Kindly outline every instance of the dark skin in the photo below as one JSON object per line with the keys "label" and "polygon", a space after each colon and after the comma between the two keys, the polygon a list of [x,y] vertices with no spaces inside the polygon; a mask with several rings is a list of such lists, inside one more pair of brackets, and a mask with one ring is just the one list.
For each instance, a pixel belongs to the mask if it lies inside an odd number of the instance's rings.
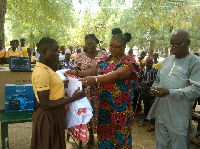
{"label": "dark skin", "polygon": [[25,38],[22,38],[20,39],[21,45],[19,46],[24,47],[25,47]]}
{"label": "dark skin", "polygon": [[140,67],[143,68],[144,68],[146,64],[141,62],[142,58],[143,60],[146,55],[146,54],[147,53],[143,52],[139,55],[141,56],[137,59],[139,59]]}
{"label": "dark skin", "polygon": [[[122,80],[126,78],[132,74],[132,72],[128,69],[124,67],[120,67],[115,71],[99,76],[95,76],[96,69],[94,66],[91,70],[81,71],[78,72],[78,75],[76,71],[72,70],[67,71],[66,73],[68,74],[77,75],[77,76],[85,79],[80,79],[81,82],[82,80],[83,85],[88,86],[98,83],[107,83],[114,82],[120,80]],[[119,60],[125,56],[125,53],[124,55],[126,45],[120,40],[116,38],[112,38],[110,42],[111,48],[110,46],[110,51],[113,56],[110,60],[106,61],[109,63],[112,63],[110,62],[117,64]],[[97,83],[96,81],[97,79]]]}
{"label": "dark skin", "polygon": [[[93,39],[88,38],[88,39],[85,40],[85,46],[87,50],[85,53],[86,53],[87,57],[88,57],[92,59],[94,59],[98,54],[97,48],[97,44],[95,40]],[[80,70],[80,66],[74,68],[77,70]],[[78,65],[80,65],[79,63]]]}
{"label": "dark skin", "polygon": [[[173,53],[174,54],[176,59],[180,59],[186,57],[189,53],[189,47],[190,43],[189,34],[186,30],[182,29],[180,30],[179,30],[173,33],[173,34],[171,38],[170,43],[172,45],[171,49]],[[156,97],[164,97],[168,95],[169,94],[169,90],[167,90],[163,88],[152,88],[151,90],[151,94]]]}
{"label": "dark skin", "polygon": [[[146,70],[149,71],[151,70],[153,65],[153,61],[146,61]],[[142,80],[138,80],[138,84],[139,82],[138,87],[140,90],[141,88],[140,84]],[[142,84],[142,86],[146,87],[148,84],[149,83],[146,83]],[[150,80],[150,85],[152,85],[154,81],[153,79],[151,82]]]}
{"label": "dark skin", "polygon": [[[99,76],[95,76],[96,69],[94,66],[91,70],[81,71],[77,73],[77,71],[71,70],[70,70],[65,73],[75,75],[84,79],[80,79],[80,80],[84,86],[90,86],[97,83],[107,83],[114,82],[120,80],[122,80],[131,75],[132,73],[129,69],[124,67],[120,67],[115,71]],[[116,38],[112,38],[110,42],[110,49],[109,49],[113,57],[109,60],[106,62],[110,63],[113,62],[111,63],[117,64],[119,60],[125,56],[125,53],[124,55],[126,44],[120,40]],[[93,131],[91,123],[90,125],[89,133],[90,135],[89,137],[90,139],[88,143],[89,143],[93,144],[94,140]],[[87,49],[87,51],[92,51],[91,49]],[[96,49],[95,46],[94,48]]]}
{"label": "dark skin", "polygon": [[[84,97],[85,95],[83,91],[79,91],[81,90],[79,89],[75,91],[72,97],[68,97],[57,100],[49,100],[50,90],[46,90],[40,91],[37,92],[39,100],[40,100],[40,105],[42,109],[50,109],[55,108],[60,106],[65,105],[80,99]],[[54,66],[58,59],[58,52],[59,46],[56,44],[50,44],[52,45],[48,45],[45,49],[41,49],[40,52],[40,57],[39,62],[44,64],[48,66],[53,69],[52,66]]]}
{"label": "dark skin", "polygon": [[[16,42],[11,42],[10,45],[11,43],[11,47],[13,51],[14,53],[16,49]],[[9,58],[6,58],[6,63],[9,63]]]}
{"label": "dark skin", "polygon": [[69,62],[71,54],[70,53],[66,53],[65,56],[65,61],[68,62]]}
{"label": "dark skin", "polygon": [[154,53],[153,56],[154,60],[154,64],[157,64],[159,62],[158,59],[159,56],[158,53]]}

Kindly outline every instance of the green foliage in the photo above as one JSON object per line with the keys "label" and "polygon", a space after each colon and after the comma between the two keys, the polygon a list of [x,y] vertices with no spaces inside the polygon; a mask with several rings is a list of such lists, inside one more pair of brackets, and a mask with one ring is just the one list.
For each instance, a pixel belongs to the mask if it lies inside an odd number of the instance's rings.
{"label": "green foliage", "polygon": [[99,8],[93,8],[94,0],[89,1],[85,8],[76,13],[70,0],[14,0],[16,1],[8,0],[7,5],[7,10],[6,23],[8,24],[7,28],[9,32],[8,38],[10,35],[14,39],[18,39],[21,37],[27,38],[30,43],[36,43],[44,36],[52,37],[58,41],[60,45],[73,46],[73,47],[84,46],[84,38],[86,34],[93,33],[102,41],[101,46],[107,49],[111,38],[111,32],[113,28],[122,28],[123,33],[128,32],[132,34],[133,39],[128,44],[129,47],[138,46],[148,49],[149,47],[152,53],[156,49],[163,49],[168,48],[170,37],[172,32],[178,29],[185,28],[189,30],[191,37],[191,49],[195,51],[199,50],[200,28],[200,7],[199,0],[182,0],[182,2],[174,2],[167,0],[132,0],[132,5],[126,5],[125,0],[99,0],[98,4]]}

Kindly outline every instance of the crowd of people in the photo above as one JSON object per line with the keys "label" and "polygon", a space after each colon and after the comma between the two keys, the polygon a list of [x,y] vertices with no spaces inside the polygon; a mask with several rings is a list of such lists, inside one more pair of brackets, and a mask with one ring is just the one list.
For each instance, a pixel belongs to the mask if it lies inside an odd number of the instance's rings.
{"label": "crowd of people", "polygon": [[[36,98],[39,103],[33,114],[33,123],[31,145],[31,149],[60,148],[66,148],[65,141],[65,106],[69,103],[78,100],[87,95],[93,109],[93,116],[87,126],[89,134],[87,145],[90,147],[94,144],[94,134],[97,134],[98,144],[100,149],[108,148],[109,149],[119,148],[132,149],[132,126],[134,115],[143,111],[143,117],[140,124],[150,123],[149,132],[155,131],[156,145],[157,149],[190,149],[190,132],[196,132],[191,121],[191,113],[196,104],[194,100],[200,98],[200,60],[197,54],[193,54],[189,52],[190,38],[188,31],[184,29],[177,30],[172,35],[170,41],[170,56],[163,61],[158,61],[159,55],[156,51],[152,56],[146,56],[146,51],[142,51],[136,62],[132,49],[125,55],[125,49],[127,44],[132,38],[131,33],[124,33],[118,28],[112,29],[112,38],[110,39],[109,52],[103,49],[99,50],[99,41],[95,34],[89,34],[85,36],[85,46],[82,51],[80,47],[77,48],[75,53],[72,47],[59,46],[57,42],[53,39],[45,37],[37,44],[37,50],[33,53],[30,48],[25,45],[25,38],[20,39],[21,45],[15,40],[10,42],[11,47],[6,52],[0,40],[0,58],[9,58],[10,56],[27,57],[36,61],[35,55],[39,54],[32,76],[32,82],[34,91]],[[60,69],[68,69],[64,75],[73,75],[80,78],[85,89],[81,91],[79,89],[70,97],[65,97],[64,86],[67,82],[63,82],[55,72]]]}
{"label": "crowd of people", "polygon": [[25,45],[25,38],[20,38],[20,44],[19,46],[19,42],[18,40],[14,40],[10,41],[10,48],[7,50],[5,50],[3,41],[1,39],[0,42],[0,57],[1,61],[0,63],[2,64],[9,63],[9,59],[11,56],[16,57],[28,57],[30,59],[31,63],[36,63],[37,60],[35,56],[35,52],[33,51],[32,50],[32,49]]}

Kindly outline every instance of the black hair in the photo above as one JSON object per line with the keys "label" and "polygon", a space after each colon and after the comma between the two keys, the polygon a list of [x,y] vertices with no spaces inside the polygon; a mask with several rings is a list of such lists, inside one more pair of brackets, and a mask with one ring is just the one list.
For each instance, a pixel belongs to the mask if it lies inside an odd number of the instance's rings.
{"label": "black hair", "polygon": [[131,40],[132,38],[131,34],[129,33],[122,34],[122,32],[120,28],[114,28],[112,31],[113,36],[111,37],[113,38],[117,38],[123,41],[125,44]]}
{"label": "black hair", "polygon": [[67,48],[64,46],[60,46],[60,48]]}
{"label": "black hair", "polygon": [[20,38],[20,42],[22,40],[25,40],[25,38]]}
{"label": "black hair", "polygon": [[199,57],[199,53],[192,53],[195,55]]}
{"label": "black hair", "polygon": [[89,34],[85,36],[85,41],[88,39],[94,39],[97,44],[99,44],[99,41],[95,35],[96,34]]}
{"label": "black hair", "polygon": [[39,42],[37,46],[38,51],[40,51],[44,49],[48,46],[54,44],[58,44],[54,39],[47,37],[43,37],[45,38],[42,38]]}
{"label": "black hair", "polygon": [[16,40],[11,40],[10,43],[11,46],[13,43],[16,43]]}
{"label": "black hair", "polygon": [[13,40],[14,42],[19,43],[19,40]]}

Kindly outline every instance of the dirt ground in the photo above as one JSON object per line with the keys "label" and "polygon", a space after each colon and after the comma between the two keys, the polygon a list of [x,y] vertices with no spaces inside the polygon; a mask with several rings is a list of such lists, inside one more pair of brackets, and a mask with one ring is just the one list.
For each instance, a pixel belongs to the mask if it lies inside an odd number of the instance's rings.
{"label": "dirt ground", "polygon": [[[27,123],[10,124],[8,127],[9,132],[9,148],[12,149],[29,149],[30,147],[31,133],[32,123],[29,122]],[[133,139],[133,148],[136,149],[155,149],[155,133],[153,132],[147,132],[147,130],[149,126],[149,124],[147,124],[144,126],[139,126],[139,124],[141,120],[141,115],[137,115],[134,119],[133,128],[133,133],[132,131],[133,136],[132,141]],[[75,144],[71,138],[70,137],[70,142],[67,142],[66,140],[67,148],[68,149],[75,149],[77,148]],[[195,141],[199,141],[196,139],[194,134],[191,135],[191,140]],[[83,143],[83,149],[87,149],[88,148],[86,144],[87,143]],[[98,148],[97,144],[95,144],[92,148],[92,149],[96,149]],[[191,149],[196,149],[198,148],[193,145],[191,145]],[[192,122],[196,125],[198,124],[196,122]],[[0,142],[0,148],[2,148],[1,145],[1,139]],[[95,140],[96,142],[98,141],[96,140]]]}

